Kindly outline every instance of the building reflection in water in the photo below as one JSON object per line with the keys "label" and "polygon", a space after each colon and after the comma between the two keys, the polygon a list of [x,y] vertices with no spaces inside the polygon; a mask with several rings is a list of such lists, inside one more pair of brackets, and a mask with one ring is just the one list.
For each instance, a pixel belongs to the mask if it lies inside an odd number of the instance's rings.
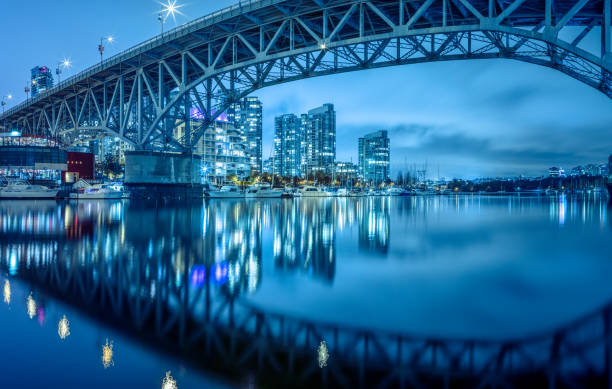
{"label": "building reflection in water", "polygon": [[284,270],[298,270],[329,281],[333,281],[336,266],[334,216],[333,208],[319,201],[307,199],[299,202],[285,201],[277,204],[275,215],[274,230],[273,254],[276,268]]}
{"label": "building reflection in water", "polygon": [[391,199],[387,197],[369,197],[363,199],[357,203],[358,209],[357,213],[359,222],[359,249],[366,251],[376,252],[380,254],[387,254],[389,249],[390,231],[390,219],[389,212]]}

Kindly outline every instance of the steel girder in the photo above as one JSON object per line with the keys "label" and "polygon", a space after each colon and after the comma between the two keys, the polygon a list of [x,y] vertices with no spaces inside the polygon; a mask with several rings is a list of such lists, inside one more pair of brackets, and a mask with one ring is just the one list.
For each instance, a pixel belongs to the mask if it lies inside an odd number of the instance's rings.
{"label": "steel girder", "polygon": [[[117,59],[111,59],[90,77],[75,77],[44,95],[10,110],[0,121],[6,127],[28,133],[47,133],[63,137],[67,144],[94,136],[116,135],[138,148],[186,151],[193,147],[213,121],[234,102],[260,88],[306,78],[359,70],[424,62],[466,59],[508,58],[554,68],[612,97],[611,0],[545,1],[522,0],[504,1],[453,0],[287,1],[264,0],[245,4],[210,20],[200,29],[197,21],[155,40],[155,44],[141,45]],[[600,29],[600,51],[596,54],[581,48],[582,40],[595,29]],[[178,139],[175,129],[182,125],[186,128]],[[195,108],[199,120],[190,120]]]}

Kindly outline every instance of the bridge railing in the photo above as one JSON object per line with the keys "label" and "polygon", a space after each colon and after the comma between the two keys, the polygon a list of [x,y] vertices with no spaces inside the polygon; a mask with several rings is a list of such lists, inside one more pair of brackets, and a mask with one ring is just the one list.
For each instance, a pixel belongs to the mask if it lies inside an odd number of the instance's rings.
{"label": "bridge railing", "polygon": [[194,31],[219,22],[236,12],[240,13],[245,12],[245,9],[251,10],[255,8],[259,8],[284,1],[285,0],[241,0],[236,4],[232,5],[176,27],[115,55],[72,76],[67,78],[63,81],[33,98],[23,102],[7,110],[0,118],[5,118],[28,106],[33,104],[77,82],[88,78],[100,72],[109,67],[117,64],[144,52],[148,51],[156,47],[160,46],[160,43],[174,40]]}

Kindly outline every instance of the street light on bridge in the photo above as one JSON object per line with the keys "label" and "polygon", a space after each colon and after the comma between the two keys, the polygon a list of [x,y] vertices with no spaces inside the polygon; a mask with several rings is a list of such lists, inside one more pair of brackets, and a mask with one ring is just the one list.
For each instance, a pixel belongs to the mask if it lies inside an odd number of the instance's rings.
{"label": "street light on bridge", "polygon": [[158,20],[161,26],[161,34],[163,37],[164,31],[164,24],[168,17],[171,15],[176,22],[176,18],[175,16],[177,13],[183,15],[179,10],[184,5],[177,5],[177,0],[169,1],[165,4],[160,2],[161,9],[158,15]]}
{"label": "street light on bridge", "polygon": [[0,104],[2,107],[2,113],[3,115],[5,111],[5,107],[7,104],[7,100],[11,100],[12,98],[12,94],[8,94],[3,96],[1,101]]}
{"label": "street light on bridge", "polygon": [[105,49],[104,42],[111,43],[113,43],[114,39],[112,36],[109,36],[105,38],[104,37],[100,38],[100,45],[98,46],[98,50],[100,54],[100,62],[102,65],[103,60],[103,56]]}
{"label": "street light on bridge", "polygon": [[56,74],[58,77],[58,85],[61,81],[61,78],[62,68],[65,69],[70,67],[71,65],[71,63],[69,59],[65,59],[62,61],[57,63]]}

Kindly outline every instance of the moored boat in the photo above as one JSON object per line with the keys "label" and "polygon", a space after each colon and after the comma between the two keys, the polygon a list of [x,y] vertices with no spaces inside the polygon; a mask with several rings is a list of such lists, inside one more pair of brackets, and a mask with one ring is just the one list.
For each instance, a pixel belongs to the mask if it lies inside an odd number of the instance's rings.
{"label": "moored boat", "polygon": [[82,180],[75,185],[79,184],[74,193],[70,193],[70,199],[83,200],[93,200],[116,199],[120,199],[124,198],[125,194],[122,190],[118,190],[106,184],[97,184],[91,185],[86,182]]}
{"label": "moored boat", "polygon": [[14,182],[0,188],[0,199],[52,199],[57,197],[59,190],[57,189],[51,189],[45,186],[39,185],[31,185],[25,182]]}
{"label": "moored boat", "polygon": [[328,197],[329,193],[316,186],[306,186],[300,189],[300,193],[302,194],[302,197]]}
{"label": "moored boat", "polygon": [[240,188],[234,185],[226,185],[217,190],[212,190],[208,191],[208,197],[213,198],[244,198],[245,194]]}
{"label": "moored boat", "polygon": [[249,187],[245,193],[245,198],[281,198],[283,194],[283,190],[274,189],[267,185],[262,186],[254,187]]}

